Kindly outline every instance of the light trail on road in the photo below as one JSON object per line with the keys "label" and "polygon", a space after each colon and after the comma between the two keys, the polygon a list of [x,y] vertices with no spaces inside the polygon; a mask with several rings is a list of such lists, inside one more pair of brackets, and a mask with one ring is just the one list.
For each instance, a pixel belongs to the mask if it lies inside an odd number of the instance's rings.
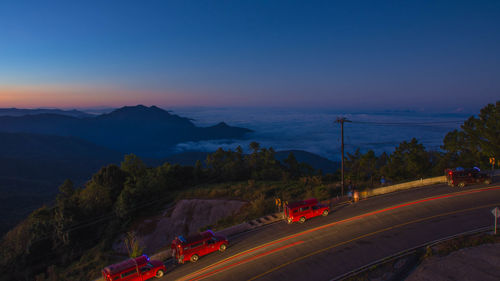
{"label": "light trail on road", "polygon": [[266,252],[265,252],[238,262],[234,263],[204,274],[195,278],[191,279],[189,279],[193,281],[202,279],[210,276],[222,271],[238,265],[241,264],[254,260],[261,257],[266,256],[279,251],[298,245],[304,243],[304,241],[299,241],[292,243]]}
{"label": "light trail on road", "polygon": [[[472,190],[462,191],[444,195],[429,197],[418,200],[396,205],[349,218],[320,226],[278,239],[242,252],[218,262],[176,280],[200,280],[220,272],[220,270],[215,270],[210,272],[210,275],[206,275],[206,272],[215,267],[222,265],[242,256],[250,254],[257,251],[285,241],[318,231],[323,229],[375,215],[410,206],[432,201],[456,197],[481,192],[491,191],[500,189],[500,186],[492,186],[494,187],[481,188]],[[321,249],[305,256],[279,266],[272,270],[249,280],[254,280],[261,277],[289,264],[322,252],[327,250],[353,241],[385,231],[420,221],[427,220],[436,217],[448,215],[450,214],[448,213],[413,221],[391,227],[364,235],[351,240],[339,243],[325,249]],[[246,259],[245,262],[249,262],[266,255],[257,254],[257,255]],[[236,263],[222,267],[226,270],[242,263]],[[453,211],[456,213],[474,209],[478,209],[476,208],[457,211]]]}
{"label": "light trail on road", "polygon": [[371,236],[391,230],[412,224],[429,220],[437,218],[470,211],[497,206],[500,202],[466,209],[462,210],[454,211],[441,214],[418,219],[393,226],[359,236],[355,238],[335,244],[326,248],[321,249],[300,257],[288,262],[282,264],[252,278],[248,279],[248,281],[252,281],[262,277],[275,271],[286,266],[307,258],[312,256],[343,245]]}

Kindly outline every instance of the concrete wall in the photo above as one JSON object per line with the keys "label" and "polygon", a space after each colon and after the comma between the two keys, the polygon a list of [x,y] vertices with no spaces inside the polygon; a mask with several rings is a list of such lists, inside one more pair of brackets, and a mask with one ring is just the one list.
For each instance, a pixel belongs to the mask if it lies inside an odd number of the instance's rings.
{"label": "concrete wall", "polygon": [[446,182],[446,176],[440,176],[438,177],[428,178],[399,184],[383,187],[376,188],[371,190],[361,192],[360,197],[365,198],[373,196],[380,195],[401,190],[404,190],[412,188],[417,187],[435,184],[442,183]]}

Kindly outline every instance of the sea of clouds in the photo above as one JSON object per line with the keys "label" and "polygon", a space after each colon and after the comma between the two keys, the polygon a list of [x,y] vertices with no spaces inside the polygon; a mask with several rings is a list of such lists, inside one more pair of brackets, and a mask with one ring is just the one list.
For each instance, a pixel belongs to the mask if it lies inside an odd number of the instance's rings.
{"label": "sea of clouds", "polygon": [[339,117],[344,117],[354,122],[344,124],[344,138],[346,152],[352,153],[358,148],[363,152],[372,149],[378,154],[384,151],[390,153],[401,141],[408,141],[414,137],[429,150],[438,150],[446,133],[458,128],[470,116],[466,114],[445,114],[407,111],[401,112],[391,112],[387,111],[366,113],[362,112],[348,113],[323,109],[294,109],[272,108],[174,108],[172,113],[191,118],[197,126],[211,126],[223,121],[232,126],[246,127],[255,131],[244,140],[220,140],[179,143],[175,148],[175,152],[194,151],[214,151],[220,147],[227,149],[235,149],[238,145],[248,152],[248,144],[253,141],[260,143],[262,147],[272,147],[276,150],[288,150],[295,149],[308,151],[336,161],[340,160],[341,134],[340,125],[334,121]]}

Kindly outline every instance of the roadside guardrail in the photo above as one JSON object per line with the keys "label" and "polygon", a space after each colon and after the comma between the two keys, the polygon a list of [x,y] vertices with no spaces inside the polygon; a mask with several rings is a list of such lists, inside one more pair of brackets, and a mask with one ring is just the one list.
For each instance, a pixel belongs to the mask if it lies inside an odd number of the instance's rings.
{"label": "roadside guardrail", "polygon": [[468,231],[453,235],[449,236],[426,243],[404,250],[392,255],[385,257],[373,262],[353,270],[346,273],[329,280],[334,281],[344,280],[362,273],[371,268],[409,255],[416,253],[419,249],[423,249],[427,247],[432,247],[438,244],[463,236],[487,232],[491,232],[491,226],[488,226],[480,228],[474,230]]}

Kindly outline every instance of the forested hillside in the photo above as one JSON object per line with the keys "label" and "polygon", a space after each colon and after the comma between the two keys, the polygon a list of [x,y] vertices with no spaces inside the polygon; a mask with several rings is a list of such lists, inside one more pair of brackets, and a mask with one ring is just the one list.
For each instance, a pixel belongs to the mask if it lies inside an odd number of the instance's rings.
{"label": "forested hillside", "polygon": [[152,157],[144,159],[146,163],[163,163],[158,160],[172,153],[172,146],[181,141],[195,141],[204,139],[241,138],[251,130],[242,128],[232,127],[222,123],[209,127],[196,127],[189,118],[181,117],[154,106],[149,107],[139,106],[123,107],[106,114],[94,115],[75,110],[67,111],[55,109],[18,109],[12,108],[0,109],[0,196],[0,211],[5,215],[0,218],[0,236],[32,211],[44,204],[52,204],[59,185],[68,177],[80,186],[103,166],[113,163],[118,164],[123,158],[124,154],[133,153]]}
{"label": "forested hillside", "polygon": [[56,187],[69,178],[79,184],[83,184],[93,174],[105,165],[112,163],[119,163],[123,158],[123,154],[77,138],[20,133],[0,133],[0,212],[4,215],[0,216],[0,234],[2,235],[31,212],[44,204],[50,204],[54,202],[54,198],[58,191]]}

